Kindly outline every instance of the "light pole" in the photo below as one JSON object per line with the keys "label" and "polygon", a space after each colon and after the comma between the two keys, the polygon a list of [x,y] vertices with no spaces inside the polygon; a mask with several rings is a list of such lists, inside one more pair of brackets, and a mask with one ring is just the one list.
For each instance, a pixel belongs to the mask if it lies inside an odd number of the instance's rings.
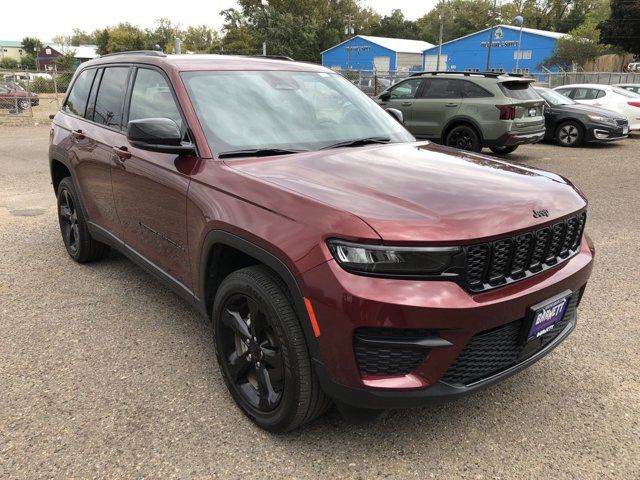
{"label": "light pole", "polygon": [[520,16],[516,16],[514,20],[516,24],[520,27],[518,44],[518,48],[516,56],[515,74],[516,73],[518,73],[519,61],[521,59],[522,55],[522,50],[521,46],[522,38],[522,33],[523,29],[524,19],[523,17],[519,15]]}
{"label": "light pole", "polygon": [[493,0],[493,5],[491,15],[490,24],[490,28],[489,41],[487,55],[486,66],[485,71],[489,73],[490,67],[490,62],[491,52],[493,40],[495,21],[496,14],[497,0]]}
{"label": "light pole", "polygon": [[442,0],[440,4],[439,23],[439,38],[438,49],[437,60],[436,71],[440,71],[441,57],[442,46],[443,36],[444,11],[444,0]]}

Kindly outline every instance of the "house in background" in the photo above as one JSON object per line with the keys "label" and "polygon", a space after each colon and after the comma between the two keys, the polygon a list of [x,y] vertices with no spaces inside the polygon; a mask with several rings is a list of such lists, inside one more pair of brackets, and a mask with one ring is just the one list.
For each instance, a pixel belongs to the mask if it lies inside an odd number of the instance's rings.
{"label": "house in background", "polygon": [[[489,71],[516,73],[531,73],[540,71],[539,67],[545,60],[553,55],[557,40],[568,35],[562,33],[526,28],[522,28],[522,35],[520,40],[520,28],[510,25],[499,25],[493,28],[493,37]],[[485,29],[442,44],[442,51],[440,67],[441,71],[455,71],[459,72],[470,71],[482,72],[486,71],[487,52],[489,44],[490,29]],[[423,67],[424,71],[436,71],[438,47],[434,47],[424,50]],[[516,62],[518,66],[518,72],[516,72]]]}
{"label": "house in background", "polygon": [[6,58],[10,58],[20,63],[22,59],[26,52],[23,48],[21,41],[14,41],[0,40],[0,60]]}
{"label": "house in background", "polygon": [[422,52],[434,46],[430,43],[422,41],[360,35],[357,35],[322,52],[322,65],[335,70],[365,70],[382,72],[397,71],[413,71],[422,69]]}
{"label": "house in background", "polygon": [[36,60],[39,70],[50,70],[54,69],[56,59],[62,55],[67,51],[75,51],[74,56],[76,60],[76,67],[82,63],[98,57],[96,45],[64,46],[56,44],[46,44],[38,53]]}

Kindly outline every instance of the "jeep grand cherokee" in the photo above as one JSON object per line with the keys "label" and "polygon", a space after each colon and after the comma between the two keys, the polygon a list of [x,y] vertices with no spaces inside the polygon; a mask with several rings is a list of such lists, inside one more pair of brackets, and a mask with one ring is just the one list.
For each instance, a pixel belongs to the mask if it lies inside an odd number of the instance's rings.
{"label": "jeep grand cherokee", "polygon": [[343,413],[353,415],[415,405],[476,391],[534,363],[564,340],[576,326],[576,311],[592,268],[593,248],[584,232],[587,203],[583,195],[561,176],[414,139],[401,125],[347,80],[322,66],[270,59],[204,55],[166,56],[155,51],[108,55],[81,65],[51,127],[49,156],[63,242],[71,259],[81,263],[105,258],[110,247],[123,253],[163,281],[213,321],[215,350],[221,374],[238,406],[261,427],[273,431],[290,430],[322,414],[333,401]]}

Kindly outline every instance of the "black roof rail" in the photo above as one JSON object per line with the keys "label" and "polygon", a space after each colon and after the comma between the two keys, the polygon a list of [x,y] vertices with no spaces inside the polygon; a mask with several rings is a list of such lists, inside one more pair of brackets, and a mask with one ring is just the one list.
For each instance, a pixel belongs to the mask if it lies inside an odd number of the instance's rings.
{"label": "black roof rail", "polygon": [[252,57],[257,58],[263,58],[279,60],[294,61],[296,61],[295,60],[288,56],[282,55],[252,55]]}
{"label": "black roof rail", "polygon": [[117,52],[101,55],[100,58],[130,54],[139,55],[143,55],[160,57],[164,57],[168,56],[162,51],[151,50],[136,50],[132,51],[127,51]]}
{"label": "black roof rail", "polygon": [[484,76],[490,78],[496,78],[500,76],[510,75],[506,73],[492,72],[464,72],[442,71],[433,71],[435,72],[427,71],[423,72],[417,72],[410,75],[412,77],[416,76],[429,75],[433,75],[433,76],[441,74],[455,75],[468,76],[477,75]]}

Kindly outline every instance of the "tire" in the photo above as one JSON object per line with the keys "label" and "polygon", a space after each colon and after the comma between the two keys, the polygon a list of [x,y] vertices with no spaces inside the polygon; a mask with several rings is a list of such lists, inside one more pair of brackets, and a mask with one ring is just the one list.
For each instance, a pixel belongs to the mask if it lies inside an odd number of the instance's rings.
{"label": "tire", "polygon": [[506,155],[511,153],[517,149],[519,147],[516,145],[514,146],[508,146],[494,147],[490,147],[490,149],[494,154],[499,155]]}
{"label": "tire", "polygon": [[584,131],[581,125],[572,121],[568,121],[560,124],[557,128],[555,134],[555,139],[557,144],[564,147],[576,147],[582,144],[584,135]]}
{"label": "tire", "polygon": [[479,135],[473,127],[466,125],[459,125],[448,132],[445,139],[445,145],[462,150],[477,152],[482,151],[482,144]]}
{"label": "tire", "polygon": [[66,177],[60,183],[58,187],[57,201],[58,215],[61,233],[67,252],[72,259],[79,263],[84,263],[103,259],[109,252],[110,247],[92,238],[89,232],[78,195],[73,184],[71,177]]}
{"label": "tire", "polygon": [[31,106],[31,102],[30,100],[22,99],[24,100],[19,100],[17,103],[18,110],[28,110]]}
{"label": "tire", "polygon": [[252,266],[234,272],[224,279],[216,294],[212,311],[215,351],[221,373],[229,391],[241,410],[260,427],[271,432],[289,431],[309,422],[326,411],[330,403],[321,388],[313,368],[302,328],[284,284],[272,271],[264,266]]}

